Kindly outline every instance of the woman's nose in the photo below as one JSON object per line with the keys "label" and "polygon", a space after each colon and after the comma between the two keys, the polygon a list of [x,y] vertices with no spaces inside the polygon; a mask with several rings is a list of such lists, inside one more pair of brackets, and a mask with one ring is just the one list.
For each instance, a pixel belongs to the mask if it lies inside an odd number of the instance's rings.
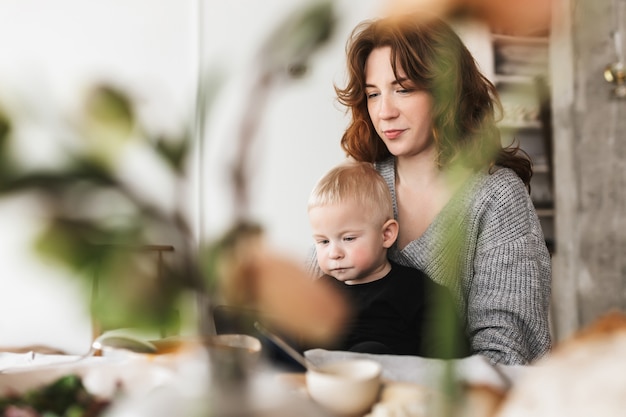
{"label": "woman's nose", "polygon": [[398,116],[398,109],[394,102],[392,97],[388,95],[381,95],[380,105],[378,110],[378,114],[379,118],[383,119],[387,119],[394,118]]}

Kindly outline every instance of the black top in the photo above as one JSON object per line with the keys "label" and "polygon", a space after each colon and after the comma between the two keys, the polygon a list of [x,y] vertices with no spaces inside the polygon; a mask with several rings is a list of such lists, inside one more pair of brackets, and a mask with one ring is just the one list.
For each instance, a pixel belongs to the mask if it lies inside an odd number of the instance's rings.
{"label": "black top", "polygon": [[320,277],[345,295],[352,310],[353,315],[346,328],[344,337],[334,349],[372,353],[410,355],[441,358],[463,357],[469,355],[469,343],[458,315],[451,295],[448,289],[435,283],[422,271],[392,263],[392,269],[385,277],[369,283],[348,285],[329,276]]}

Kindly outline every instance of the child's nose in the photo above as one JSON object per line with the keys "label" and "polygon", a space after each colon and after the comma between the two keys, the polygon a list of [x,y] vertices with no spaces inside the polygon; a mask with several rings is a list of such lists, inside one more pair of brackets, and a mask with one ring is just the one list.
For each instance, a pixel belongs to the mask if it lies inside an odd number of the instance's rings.
{"label": "child's nose", "polygon": [[340,246],[335,244],[331,244],[331,247],[329,252],[329,256],[333,259],[337,259],[343,257],[343,251]]}

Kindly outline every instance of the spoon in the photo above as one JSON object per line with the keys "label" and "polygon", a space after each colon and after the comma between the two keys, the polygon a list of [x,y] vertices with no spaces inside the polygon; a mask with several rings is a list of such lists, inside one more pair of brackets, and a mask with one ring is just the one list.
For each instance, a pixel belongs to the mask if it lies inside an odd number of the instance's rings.
{"label": "spoon", "polygon": [[136,353],[156,353],[157,349],[155,345],[148,341],[132,336],[119,334],[103,333],[93,341],[90,351],[89,351],[86,356],[90,356],[94,354],[98,351],[115,350],[124,350]]}
{"label": "spoon", "polygon": [[263,335],[269,339],[273,342],[292,358],[295,360],[307,370],[313,370],[317,371],[317,368],[308,361],[304,355],[299,352],[283,339],[281,337],[270,331],[263,326],[257,321],[254,324],[255,328]]}
{"label": "spoon", "polygon": [[104,332],[94,340],[91,345],[89,351],[71,362],[77,362],[93,356],[98,352],[115,351],[125,351],[144,354],[156,353],[157,349],[155,345],[150,342],[131,335],[111,332]]}

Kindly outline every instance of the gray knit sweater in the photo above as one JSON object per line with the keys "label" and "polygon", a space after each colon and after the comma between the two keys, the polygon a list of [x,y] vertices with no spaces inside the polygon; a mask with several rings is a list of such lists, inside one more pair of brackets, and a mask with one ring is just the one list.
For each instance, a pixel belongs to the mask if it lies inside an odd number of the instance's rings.
{"label": "gray knit sweater", "polygon": [[[502,168],[492,174],[480,173],[471,178],[443,209],[422,236],[401,249],[394,245],[389,252],[389,258],[400,264],[423,270],[435,281],[450,288],[457,300],[461,314],[465,318],[473,353],[485,355],[495,362],[507,364],[528,364],[550,351],[551,343],[548,315],[551,289],[551,260],[534,206],[520,178],[510,169]],[[395,217],[397,213],[394,158],[390,158],[377,164],[377,168],[389,185],[393,198]]]}

